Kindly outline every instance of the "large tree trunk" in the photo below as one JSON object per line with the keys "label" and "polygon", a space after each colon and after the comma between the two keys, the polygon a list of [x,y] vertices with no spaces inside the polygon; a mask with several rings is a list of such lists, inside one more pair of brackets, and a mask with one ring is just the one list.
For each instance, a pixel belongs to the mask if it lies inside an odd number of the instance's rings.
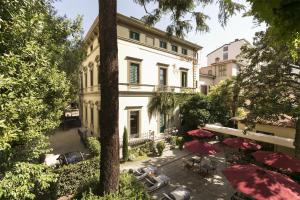
{"label": "large tree trunk", "polygon": [[299,116],[296,122],[296,131],[294,144],[295,148],[295,156],[300,159],[300,119]]}
{"label": "large tree trunk", "polygon": [[117,31],[116,16],[117,12],[116,8],[117,4],[117,0],[99,0],[99,18],[100,28],[99,32],[100,50],[100,68],[101,100],[100,135],[101,147],[100,170],[100,195],[102,195],[118,191],[119,177],[119,131],[118,127],[119,113],[119,102],[118,95],[119,97],[118,83],[118,59],[117,36]]}

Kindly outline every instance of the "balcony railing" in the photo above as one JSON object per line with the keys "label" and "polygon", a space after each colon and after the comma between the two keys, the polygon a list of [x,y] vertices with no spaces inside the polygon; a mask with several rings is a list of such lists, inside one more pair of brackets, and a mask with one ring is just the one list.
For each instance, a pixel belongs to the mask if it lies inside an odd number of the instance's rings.
{"label": "balcony railing", "polygon": [[[192,93],[197,92],[197,88],[185,87],[172,86],[160,85],[139,84],[120,83],[119,84],[119,92],[123,91],[142,92],[166,92],[185,93]],[[86,93],[99,92],[100,90],[100,85],[96,85],[81,89],[80,92],[82,94]]]}

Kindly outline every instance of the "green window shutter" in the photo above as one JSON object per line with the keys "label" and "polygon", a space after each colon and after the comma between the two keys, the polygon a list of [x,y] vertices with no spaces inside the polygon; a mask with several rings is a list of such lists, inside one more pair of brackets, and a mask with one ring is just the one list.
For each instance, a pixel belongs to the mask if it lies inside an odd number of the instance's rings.
{"label": "green window shutter", "polygon": [[133,63],[131,63],[130,66],[130,83],[133,84],[138,84],[139,82],[139,64]]}

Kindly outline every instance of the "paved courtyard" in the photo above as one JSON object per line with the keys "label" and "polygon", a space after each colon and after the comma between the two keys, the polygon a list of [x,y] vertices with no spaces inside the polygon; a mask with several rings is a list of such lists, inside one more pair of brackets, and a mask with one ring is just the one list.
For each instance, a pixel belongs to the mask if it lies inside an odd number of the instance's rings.
{"label": "paved courtyard", "polygon": [[180,186],[184,186],[191,190],[191,199],[198,200],[230,200],[231,196],[235,192],[221,172],[226,166],[225,161],[224,154],[225,153],[221,152],[213,156],[207,156],[203,162],[208,159],[215,160],[217,163],[217,170],[210,175],[211,176],[204,177],[197,172],[190,169],[184,167],[184,161],[189,159],[194,155],[184,150],[183,151],[177,150],[169,150],[164,152],[163,156],[159,158],[154,158],[143,161],[128,163],[121,165],[121,170],[128,169],[136,169],[143,166],[152,165],[158,166],[158,173],[167,175],[171,180],[169,185],[153,193],[152,196],[155,199],[160,199],[163,192],[169,192],[175,189]]}

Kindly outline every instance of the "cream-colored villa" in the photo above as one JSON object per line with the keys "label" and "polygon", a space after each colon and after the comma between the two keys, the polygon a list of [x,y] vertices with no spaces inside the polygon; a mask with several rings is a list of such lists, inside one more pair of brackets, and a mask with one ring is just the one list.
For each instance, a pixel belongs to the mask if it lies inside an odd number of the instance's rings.
{"label": "cream-colored villa", "polygon": [[200,70],[199,77],[201,81],[199,83],[202,93],[207,94],[210,86],[217,84],[221,81],[232,77],[237,75],[242,65],[238,60],[238,56],[240,55],[242,46],[251,44],[247,40],[243,39],[237,39],[227,44],[225,44],[211,52],[207,56],[207,67],[201,67]]}
{"label": "cream-colored villa", "polygon": [[[166,124],[166,117],[162,114],[158,113],[150,119],[148,112],[148,104],[155,92],[160,91],[187,92],[194,92],[199,90],[198,81],[199,83],[198,53],[202,48],[201,46],[175,37],[168,37],[166,33],[160,30],[146,26],[144,23],[137,19],[118,14],[117,18],[119,73],[119,117],[120,137],[123,133],[123,127],[127,128],[130,138],[145,138],[149,136],[149,132],[153,132],[156,135],[164,131]],[[87,57],[82,63],[80,73],[81,86],[80,99],[80,103],[82,126],[94,135],[99,135],[99,112],[100,102],[99,81],[101,77],[98,77],[99,63],[99,49],[98,32],[99,18],[96,19],[85,37],[84,41],[87,52]]]}

